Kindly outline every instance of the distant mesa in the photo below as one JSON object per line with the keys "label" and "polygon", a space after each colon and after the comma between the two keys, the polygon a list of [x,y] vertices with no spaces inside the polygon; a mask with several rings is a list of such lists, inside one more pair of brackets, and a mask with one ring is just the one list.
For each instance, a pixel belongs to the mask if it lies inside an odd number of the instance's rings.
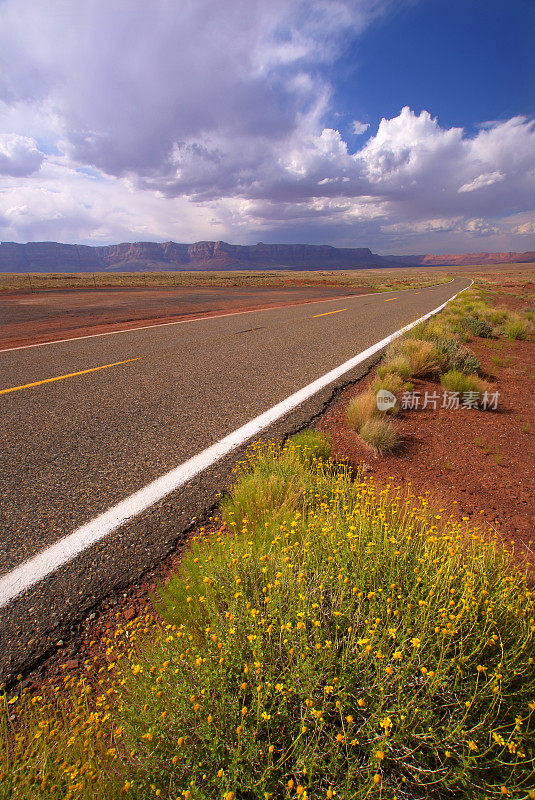
{"label": "distant mesa", "polygon": [[0,272],[83,272],[106,271],[174,271],[256,269],[353,269],[371,267],[465,265],[478,264],[520,263],[535,261],[535,252],[515,253],[489,253],[442,255],[379,256],[367,248],[338,248],[327,245],[279,244],[234,245],[221,241],[202,241],[191,244],[183,244],[170,241],[162,243],[150,242],[125,243],[98,247],[50,242],[31,242],[24,244],[12,242],[0,242]]}
{"label": "distant mesa", "polygon": [[258,243],[250,246],[233,245],[222,241],[200,241],[192,244],[143,242],[129,243],[97,247],[46,242],[32,242],[25,244],[6,242],[0,243],[0,272],[61,272],[163,270],[212,270],[297,268],[304,269],[345,268],[388,265],[388,261],[365,248],[336,248],[326,245],[321,246],[300,244],[295,245]]}
{"label": "distant mesa", "polygon": [[398,256],[385,256],[385,258],[391,261],[395,261],[397,265],[408,266],[418,266],[422,265],[437,266],[450,266],[481,265],[507,263],[526,263],[535,262],[535,251],[526,251],[522,253],[514,252],[493,253],[485,252],[476,253],[454,254],[434,255],[430,254]]}

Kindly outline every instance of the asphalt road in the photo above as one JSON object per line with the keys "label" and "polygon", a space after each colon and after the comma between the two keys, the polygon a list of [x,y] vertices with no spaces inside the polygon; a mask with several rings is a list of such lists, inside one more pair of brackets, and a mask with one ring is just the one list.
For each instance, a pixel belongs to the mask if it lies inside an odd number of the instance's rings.
{"label": "asphalt road", "polygon": [[[458,277],[452,283],[426,289],[354,297],[131,331],[0,353],[0,579],[16,567],[141,488],[374,343],[435,308],[470,283]],[[137,578],[173,548],[189,524],[214,502],[218,491],[226,486],[238,450],[136,517],[0,609],[0,680],[53,647],[61,631],[103,598]],[[366,373],[366,363],[345,376],[277,423],[264,435],[280,435],[297,429],[319,411],[337,387]]]}

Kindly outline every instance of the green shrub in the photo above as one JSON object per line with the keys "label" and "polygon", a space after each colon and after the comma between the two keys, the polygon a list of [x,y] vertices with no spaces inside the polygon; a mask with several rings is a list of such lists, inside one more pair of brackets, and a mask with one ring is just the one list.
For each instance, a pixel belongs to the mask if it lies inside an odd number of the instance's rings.
{"label": "green shrub", "polygon": [[[348,471],[318,460],[305,479],[307,503],[268,533],[260,520],[227,530],[202,531],[185,554],[179,571],[159,593],[166,624],[159,626],[149,615],[131,621],[106,640],[106,659],[101,667],[89,660],[85,678],[53,681],[32,704],[29,694],[5,708],[0,727],[0,798],[34,800],[147,800],[155,796],[168,800],[263,800],[267,798],[365,800],[528,798],[533,786],[535,702],[535,601],[523,577],[507,554],[475,532],[428,515],[424,501],[395,490],[379,490],[370,479],[352,482]],[[252,473],[267,481],[277,456],[261,447],[238,483]],[[279,472],[293,480],[285,465]]]}
{"label": "green shrub", "polygon": [[445,337],[435,343],[438,348],[445,358],[447,366],[451,369],[456,369],[468,373],[476,373],[481,371],[481,363],[475,353],[452,337]]}
{"label": "green shrub", "polygon": [[481,338],[489,338],[492,334],[493,327],[484,320],[476,316],[469,315],[463,318],[460,323],[463,330]]}
{"label": "green shrub", "polygon": [[475,374],[466,374],[456,370],[451,370],[441,376],[440,381],[446,390],[450,392],[458,392],[462,394],[469,392],[476,392],[482,395],[484,391],[488,391],[490,387]]}
{"label": "green shrub", "polygon": [[359,432],[361,439],[378,455],[383,455],[396,449],[400,444],[400,438],[393,424],[383,417],[373,417],[364,423]]}

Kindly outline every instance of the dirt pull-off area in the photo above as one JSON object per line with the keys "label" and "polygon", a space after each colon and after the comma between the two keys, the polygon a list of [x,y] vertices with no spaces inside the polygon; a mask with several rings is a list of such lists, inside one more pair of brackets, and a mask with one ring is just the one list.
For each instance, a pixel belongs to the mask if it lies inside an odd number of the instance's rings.
{"label": "dirt pull-off area", "polygon": [[106,332],[151,324],[172,322],[195,317],[297,304],[367,293],[368,287],[320,286],[291,288],[249,287],[208,288],[204,287],[162,288],[123,288],[44,291],[36,293],[12,292],[0,294],[0,349]]}

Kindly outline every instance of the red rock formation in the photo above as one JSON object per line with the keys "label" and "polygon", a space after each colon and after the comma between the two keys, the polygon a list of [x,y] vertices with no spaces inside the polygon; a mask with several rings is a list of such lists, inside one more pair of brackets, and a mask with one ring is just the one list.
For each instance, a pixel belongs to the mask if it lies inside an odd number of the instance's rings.
{"label": "red rock formation", "polygon": [[62,244],[51,242],[20,244],[8,242],[0,244],[0,272],[49,272],[70,271],[75,272],[105,270],[127,271],[144,270],[267,268],[345,268],[387,265],[387,261],[366,248],[336,248],[328,246],[300,245],[267,245],[262,243],[252,246],[231,245],[225,242],[202,241],[191,244],[142,242],[96,247]]}
{"label": "red rock formation", "polygon": [[527,251],[523,253],[512,252],[500,253],[491,253],[483,252],[479,253],[435,255],[430,254],[399,256],[387,256],[386,258],[406,266],[424,265],[435,266],[449,266],[478,265],[508,263],[520,263],[535,262],[535,251]]}
{"label": "red rock formation", "polygon": [[129,243],[98,247],[47,242],[32,242],[25,244],[6,242],[0,244],[0,272],[71,272],[104,271],[238,269],[274,269],[278,268],[303,269],[346,269],[385,266],[437,266],[526,262],[535,261],[535,252],[517,253],[487,253],[452,255],[379,256],[367,248],[337,248],[326,245],[286,244],[259,244],[248,246],[234,245],[221,241],[202,241],[191,244],[143,242]]}

